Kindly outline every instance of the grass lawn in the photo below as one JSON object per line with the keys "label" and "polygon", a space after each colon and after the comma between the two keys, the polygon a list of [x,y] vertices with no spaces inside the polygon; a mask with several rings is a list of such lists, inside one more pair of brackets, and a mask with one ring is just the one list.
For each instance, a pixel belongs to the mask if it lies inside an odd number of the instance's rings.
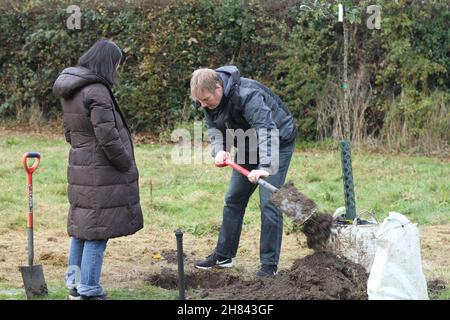
{"label": "grass lawn", "polygon": [[[140,177],[141,204],[143,209],[146,228],[165,230],[170,233],[179,228],[192,237],[216,237],[220,226],[223,201],[231,168],[217,168],[211,163],[183,165],[173,163],[171,156],[174,145],[148,144],[135,144],[135,151]],[[414,156],[374,153],[361,150],[352,150],[352,157],[357,211],[365,210],[372,211],[381,222],[391,210],[402,213],[419,226],[446,225],[450,223],[450,161],[443,159]],[[25,187],[26,175],[22,165],[22,154],[28,151],[37,151],[41,153],[41,163],[33,178],[35,228],[64,233],[66,226],[67,200],[66,169],[69,146],[60,134],[55,136],[4,132],[0,131],[0,227],[0,235],[13,231],[22,232],[26,227],[27,204]],[[313,199],[323,211],[333,212],[336,208],[344,206],[343,188],[339,150],[325,150],[317,148],[304,148],[298,145],[287,178],[293,181],[297,188]],[[130,289],[113,289],[109,291],[111,297],[121,299],[176,299],[177,292],[146,286],[137,286]],[[260,222],[258,196],[256,192],[250,201],[244,224],[244,231],[258,230]],[[24,294],[12,288],[0,278],[0,299],[24,298]],[[55,283],[50,298],[55,299],[63,298],[65,293],[61,283]],[[291,230],[294,226],[285,218],[285,230]],[[448,298],[449,292],[444,292],[442,298]]]}

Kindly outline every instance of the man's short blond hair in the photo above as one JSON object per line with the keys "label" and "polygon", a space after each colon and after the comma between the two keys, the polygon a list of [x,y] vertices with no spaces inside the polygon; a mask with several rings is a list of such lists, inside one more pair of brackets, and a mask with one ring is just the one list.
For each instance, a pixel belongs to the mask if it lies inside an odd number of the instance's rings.
{"label": "man's short blond hair", "polygon": [[214,70],[207,68],[201,68],[194,71],[192,75],[190,83],[191,93],[191,99],[196,100],[197,93],[201,90],[206,90],[213,93],[217,85],[222,85],[222,81],[220,77]]}

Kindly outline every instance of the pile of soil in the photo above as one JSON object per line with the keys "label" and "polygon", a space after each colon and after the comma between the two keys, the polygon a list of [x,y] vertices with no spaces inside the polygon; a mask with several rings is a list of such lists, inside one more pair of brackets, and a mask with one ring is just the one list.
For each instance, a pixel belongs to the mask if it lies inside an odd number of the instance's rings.
{"label": "pile of soil", "polygon": [[[242,279],[237,276],[221,272],[198,270],[185,273],[186,289],[200,290],[200,297],[209,299],[238,300],[244,299],[275,300],[368,300],[367,285],[368,275],[364,267],[343,257],[339,257],[325,249],[333,233],[334,218],[329,214],[318,212],[315,202],[296,189],[292,182],[289,182],[272,195],[269,202],[279,208],[295,222],[301,225],[301,231],[306,235],[308,248],[314,249],[314,253],[295,261],[289,270],[284,270],[272,278]],[[148,283],[170,289],[176,288],[178,276],[174,269],[163,269],[161,274],[153,276],[147,279]],[[164,252],[165,259],[169,262],[175,263],[176,252]]]}
{"label": "pile of soil", "polygon": [[207,296],[208,299],[227,299],[288,300],[367,300],[367,281],[368,277],[363,266],[354,263],[349,260],[344,258],[340,258],[329,252],[324,251],[318,252],[295,261],[289,270],[281,272],[273,278],[261,279],[239,282],[235,284],[215,289],[206,290],[202,296]]}
{"label": "pile of soil", "polygon": [[291,218],[293,222],[301,225],[301,231],[306,235],[308,248],[315,250],[314,254],[305,257],[295,261],[289,270],[281,271],[276,277],[241,281],[216,289],[210,288],[203,291],[202,296],[214,299],[228,299],[295,300],[367,300],[367,284],[368,276],[364,267],[343,257],[338,257],[325,249],[332,233],[334,220],[330,214],[317,212],[317,206],[314,201],[296,189],[293,182],[289,182],[272,195],[269,201]]}

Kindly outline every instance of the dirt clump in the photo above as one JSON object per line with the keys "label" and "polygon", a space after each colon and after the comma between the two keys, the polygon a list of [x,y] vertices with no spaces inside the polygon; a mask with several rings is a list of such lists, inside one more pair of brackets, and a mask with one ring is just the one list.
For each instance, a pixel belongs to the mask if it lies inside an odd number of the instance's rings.
{"label": "dirt clump", "polygon": [[208,299],[246,299],[269,300],[367,300],[367,281],[368,277],[363,266],[354,263],[345,258],[340,258],[329,252],[321,251],[297,260],[293,264],[289,270],[282,271],[273,278],[256,279],[251,281],[240,281],[239,283],[217,289],[210,289],[202,296],[208,296]]}
{"label": "dirt clump", "polygon": [[311,218],[307,220],[303,226],[302,231],[306,236],[307,240],[307,246],[311,249],[318,251],[325,249],[332,232],[334,218],[330,215],[325,213],[317,213],[319,214],[314,214]]}
{"label": "dirt clump", "polygon": [[54,266],[63,267],[67,266],[67,258],[64,256],[60,254],[52,252],[44,252],[46,253],[42,253],[39,257],[39,260],[47,264]]}
{"label": "dirt clump", "polygon": [[438,296],[440,293],[447,289],[447,284],[444,280],[440,279],[430,279],[432,280],[428,280],[427,283],[428,293],[430,297]]}
{"label": "dirt clump", "polygon": [[302,224],[304,220],[315,212],[317,208],[317,206],[315,202],[299,191],[297,189],[291,180],[284,185],[277,191],[273,193],[269,199],[269,202],[289,216],[293,221]]}
{"label": "dirt clump", "polygon": [[316,203],[301,192],[297,190],[292,181],[289,181],[270,197],[269,202],[278,208],[293,220],[293,222],[301,225],[301,231],[307,236],[307,244],[309,248],[317,251],[324,250],[332,232],[333,223],[334,219],[330,214],[317,212],[317,207]]}
{"label": "dirt clump", "polygon": [[[162,250],[161,255],[168,263],[173,264],[177,264],[178,262],[178,254],[176,250],[169,249],[167,250]],[[186,254],[183,253],[183,257],[186,258]]]}

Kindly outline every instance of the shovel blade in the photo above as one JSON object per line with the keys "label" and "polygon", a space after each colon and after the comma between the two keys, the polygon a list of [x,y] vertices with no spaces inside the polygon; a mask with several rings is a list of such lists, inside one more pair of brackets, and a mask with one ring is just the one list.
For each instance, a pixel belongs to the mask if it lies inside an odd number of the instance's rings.
{"label": "shovel blade", "polygon": [[317,207],[314,201],[309,198],[295,188],[294,184],[290,181],[282,187],[278,191],[274,193],[269,200],[269,202],[278,208],[288,216],[296,223],[300,225],[304,224],[316,211]]}
{"label": "shovel blade", "polygon": [[42,265],[35,265],[31,266],[24,266],[18,267],[22,275],[23,280],[26,293],[27,299],[31,299],[36,296],[43,296],[48,294],[48,290],[45,281]]}

